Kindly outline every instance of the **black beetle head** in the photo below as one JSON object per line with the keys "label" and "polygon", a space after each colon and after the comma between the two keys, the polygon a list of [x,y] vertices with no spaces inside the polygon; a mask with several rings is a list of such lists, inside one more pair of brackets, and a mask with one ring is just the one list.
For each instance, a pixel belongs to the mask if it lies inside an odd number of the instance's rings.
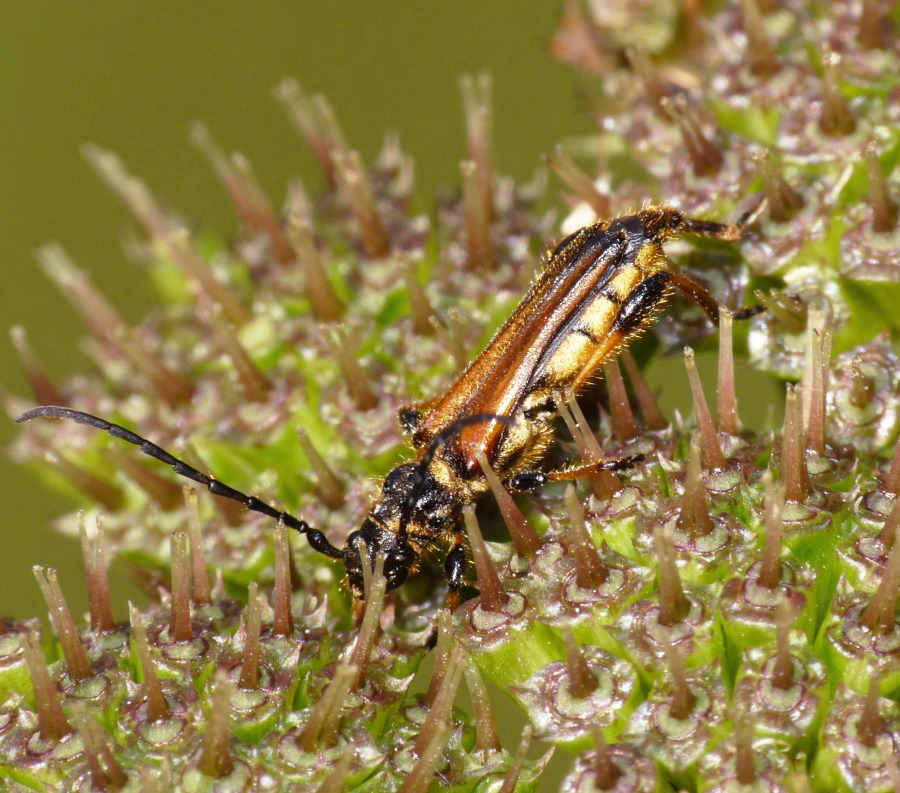
{"label": "black beetle head", "polygon": [[355,597],[360,600],[365,600],[365,587],[363,569],[363,564],[374,570],[379,555],[384,556],[384,566],[383,573],[387,581],[387,591],[393,590],[402,585],[418,560],[418,556],[408,542],[398,542],[396,536],[382,527],[371,517],[367,517],[360,528],[349,535],[343,558],[349,584]]}

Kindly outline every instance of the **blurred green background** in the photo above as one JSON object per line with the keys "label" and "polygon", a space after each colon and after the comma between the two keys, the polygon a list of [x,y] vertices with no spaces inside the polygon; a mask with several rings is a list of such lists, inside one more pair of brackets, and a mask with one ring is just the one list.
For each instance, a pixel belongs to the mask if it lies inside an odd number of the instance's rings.
{"label": "blurred green background", "polygon": [[[0,125],[0,226],[2,230],[0,309],[0,386],[23,397],[29,395],[4,329],[21,323],[57,381],[90,367],[77,348],[83,326],[34,262],[33,250],[46,241],[58,240],[129,319],[138,320],[154,297],[139,270],[122,255],[119,237],[127,215],[83,160],[79,148],[89,140],[112,150],[162,198],[195,224],[212,226],[227,236],[236,226],[234,216],[205,162],[186,139],[190,121],[205,120],[224,149],[245,152],[276,206],[280,206],[288,178],[299,174],[313,190],[320,183],[318,170],[271,95],[271,88],[285,75],[295,76],[307,90],[322,92],[331,100],[349,141],[368,161],[378,152],[385,129],[398,130],[404,148],[415,156],[420,206],[429,210],[438,188],[456,186],[465,144],[458,75],[486,70],[493,75],[497,163],[500,171],[527,180],[543,154],[562,138],[591,131],[591,123],[578,108],[572,75],[545,53],[559,3],[460,0],[419,3],[394,1],[243,3],[197,0],[187,3],[98,1],[90,3],[0,3],[0,106],[4,121]],[[34,563],[56,567],[77,614],[85,608],[78,546],[52,533],[49,521],[72,505],[40,484],[31,472],[4,459],[0,460],[3,513],[0,561],[0,614],[21,617],[45,612],[30,568]],[[5,415],[0,418],[0,442],[7,443],[16,429]],[[115,603],[124,612],[124,594]]]}

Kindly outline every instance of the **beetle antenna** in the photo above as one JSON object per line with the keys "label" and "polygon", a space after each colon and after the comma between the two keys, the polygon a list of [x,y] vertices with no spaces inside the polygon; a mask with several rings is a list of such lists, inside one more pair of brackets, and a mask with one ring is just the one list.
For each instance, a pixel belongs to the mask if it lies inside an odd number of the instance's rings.
{"label": "beetle antenna", "polygon": [[305,535],[311,547],[319,553],[334,559],[343,558],[343,552],[328,541],[324,533],[311,527],[304,521],[277,509],[253,496],[248,495],[204,474],[150,441],[123,427],[87,413],[60,406],[40,406],[25,412],[15,420],[19,424],[40,417],[58,419],[67,419],[107,432],[112,436],[126,441],[139,447],[141,452],[172,467],[176,474],[183,476],[207,487],[211,493],[237,501],[249,509],[265,515]]}

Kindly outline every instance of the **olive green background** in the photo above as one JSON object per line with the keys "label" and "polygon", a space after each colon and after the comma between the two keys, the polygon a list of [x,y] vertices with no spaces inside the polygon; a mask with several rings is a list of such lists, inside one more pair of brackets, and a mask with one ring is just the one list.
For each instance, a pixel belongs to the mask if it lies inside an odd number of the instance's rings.
{"label": "olive green background", "polygon": [[[206,122],[224,149],[245,152],[276,206],[280,206],[288,177],[301,176],[312,189],[320,183],[320,173],[271,95],[271,88],[286,74],[330,98],[350,142],[369,160],[378,152],[385,129],[398,129],[403,146],[415,157],[421,207],[429,209],[438,188],[458,186],[458,163],[466,154],[458,75],[486,70],[493,75],[497,163],[501,172],[528,179],[544,153],[562,138],[591,131],[590,121],[578,110],[573,75],[545,53],[559,4],[553,2],[434,0],[427,2],[230,2],[203,0],[184,3],[95,0],[89,3],[4,1],[0,6],[0,316],[0,386],[23,397],[29,395],[5,330],[15,324],[25,325],[41,357],[58,380],[91,367],[79,351],[80,321],[37,266],[32,252],[45,241],[58,240],[129,319],[138,320],[154,297],[141,273],[121,252],[120,235],[127,222],[125,212],[84,161],[79,149],[88,140],[113,150],[170,205],[197,224],[213,226],[226,235],[236,228],[235,217],[204,160],[187,141],[187,125],[198,118]],[[0,493],[3,507],[0,539],[0,614],[21,617],[44,612],[31,570],[33,563],[59,567],[63,588],[77,613],[85,607],[78,548],[49,530],[50,520],[72,505],[44,488],[30,471],[0,459]],[[0,416],[0,442],[7,443],[16,430],[5,414]],[[125,609],[124,594],[115,603],[120,614]]]}

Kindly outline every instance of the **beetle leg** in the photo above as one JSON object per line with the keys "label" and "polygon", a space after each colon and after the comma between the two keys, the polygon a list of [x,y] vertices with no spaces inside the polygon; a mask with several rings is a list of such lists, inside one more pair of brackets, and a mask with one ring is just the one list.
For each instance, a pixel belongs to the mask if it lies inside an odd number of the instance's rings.
{"label": "beetle leg", "polygon": [[444,567],[449,586],[445,601],[445,607],[452,613],[457,608],[461,599],[460,590],[464,584],[468,563],[466,553],[464,536],[461,532],[457,531],[454,538],[454,543],[446,557]]}
{"label": "beetle leg", "polygon": [[[671,283],[690,300],[699,306],[715,326],[719,324],[720,303],[710,291],[701,283],[673,269],[669,271],[671,278]],[[745,320],[765,311],[765,306],[761,304],[753,305],[732,312],[732,318],[736,320]]]}
{"label": "beetle leg", "polygon": [[605,470],[616,471],[626,470],[645,460],[643,454],[629,456],[548,472],[533,470],[523,472],[511,478],[508,484],[512,490],[520,492],[534,492],[548,482],[573,480]]}

